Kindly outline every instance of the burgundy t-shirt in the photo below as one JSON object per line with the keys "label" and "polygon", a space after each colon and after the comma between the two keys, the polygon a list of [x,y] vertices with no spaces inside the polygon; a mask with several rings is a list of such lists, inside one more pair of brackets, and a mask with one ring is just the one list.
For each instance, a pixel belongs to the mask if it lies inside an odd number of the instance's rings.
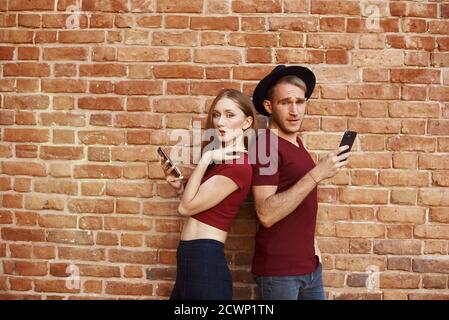
{"label": "burgundy t-shirt", "polygon": [[248,160],[248,156],[245,152],[243,155],[243,160],[239,159],[233,160],[232,163],[224,163],[216,164],[208,169],[202,179],[201,183],[216,175],[220,175],[225,176],[233,180],[237,184],[238,188],[223,200],[215,206],[202,212],[192,216],[195,219],[224,231],[229,232],[232,222],[239,211],[241,204],[246,198],[251,187],[252,171],[252,167]]}
{"label": "burgundy t-shirt", "polygon": [[[318,258],[315,254],[314,244],[317,210],[317,188],[314,188],[292,213],[268,228],[261,225],[256,235],[255,252],[253,259],[252,270],[254,275],[269,276],[302,275],[315,271],[319,263]],[[276,159],[270,156],[266,159],[258,157],[253,158],[255,143],[250,150],[251,156],[251,163],[253,163],[253,185],[274,185],[278,186],[276,193],[282,192],[288,189],[315,167],[315,163],[304,147],[298,136],[297,140],[299,147],[275,134],[268,129],[259,135],[257,144],[259,149],[262,141],[266,141],[267,145],[261,151],[267,150],[266,155],[278,153],[277,164]],[[278,165],[272,171],[263,173],[262,169],[266,168],[273,163]],[[269,135],[277,139],[277,143],[270,146]]]}

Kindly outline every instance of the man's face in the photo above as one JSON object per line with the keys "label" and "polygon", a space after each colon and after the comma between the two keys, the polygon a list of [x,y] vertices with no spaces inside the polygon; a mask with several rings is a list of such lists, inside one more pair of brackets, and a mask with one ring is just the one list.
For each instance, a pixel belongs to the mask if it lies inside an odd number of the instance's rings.
{"label": "man's face", "polygon": [[283,82],[276,85],[271,102],[267,100],[263,101],[265,106],[271,114],[272,122],[273,120],[278,128],[288,134],[295,133],[299,131],[305,113],[306,107],[305,90],[293,84]]}

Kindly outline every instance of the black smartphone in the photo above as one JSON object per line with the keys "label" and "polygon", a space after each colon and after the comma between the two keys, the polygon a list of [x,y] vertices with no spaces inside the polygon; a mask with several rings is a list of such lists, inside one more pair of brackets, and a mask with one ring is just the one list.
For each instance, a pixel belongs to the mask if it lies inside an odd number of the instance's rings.
{"label": "black smartphone", "polygon": [[349,147],[350,148],[346,150],[339,153],[338,156],[339,156],[350,151],[357,135],[357,132],[347,130],[344,134],[341,141],[340,146],[348,145]]}
{"label": "black smartphone", "polygon": [[175,167],[174,171],[176,176],[179,177],[183,176],[182,175],[179,169],[175,166],[171,160],[166,154],[160,146],[157,150],[159,154],[166,162],[168,160],[171,167]]}

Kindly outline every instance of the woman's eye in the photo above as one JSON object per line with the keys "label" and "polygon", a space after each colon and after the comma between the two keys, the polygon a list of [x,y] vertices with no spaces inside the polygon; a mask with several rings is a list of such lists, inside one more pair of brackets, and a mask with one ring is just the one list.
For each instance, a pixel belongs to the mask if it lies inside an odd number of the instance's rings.
{"label": "woman's eye", "polygon": [[228,119],[229,118],[231,118],[235,115],[233,114],[227,114]]}
{"label": "woman's eye", "polygon": [[214,113],[213,116],[215,118],[219,117],[220,115],[216,113]]}

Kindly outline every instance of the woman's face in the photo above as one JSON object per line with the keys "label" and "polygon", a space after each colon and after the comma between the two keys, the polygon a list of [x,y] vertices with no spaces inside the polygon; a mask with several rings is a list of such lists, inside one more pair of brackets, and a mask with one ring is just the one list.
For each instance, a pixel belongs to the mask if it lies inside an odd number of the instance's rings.
{"label": "woman's face", "polygon": [[237,103],[230,99],[225,97],[220,99],[212,112],[213,126],[217,131],[217,135],[220,141],[226,143],[235,139],[236,138],[243,136],[243,129],[248,129],[251,125],[252,118],[246,116],[242,110],[238,107]]}

